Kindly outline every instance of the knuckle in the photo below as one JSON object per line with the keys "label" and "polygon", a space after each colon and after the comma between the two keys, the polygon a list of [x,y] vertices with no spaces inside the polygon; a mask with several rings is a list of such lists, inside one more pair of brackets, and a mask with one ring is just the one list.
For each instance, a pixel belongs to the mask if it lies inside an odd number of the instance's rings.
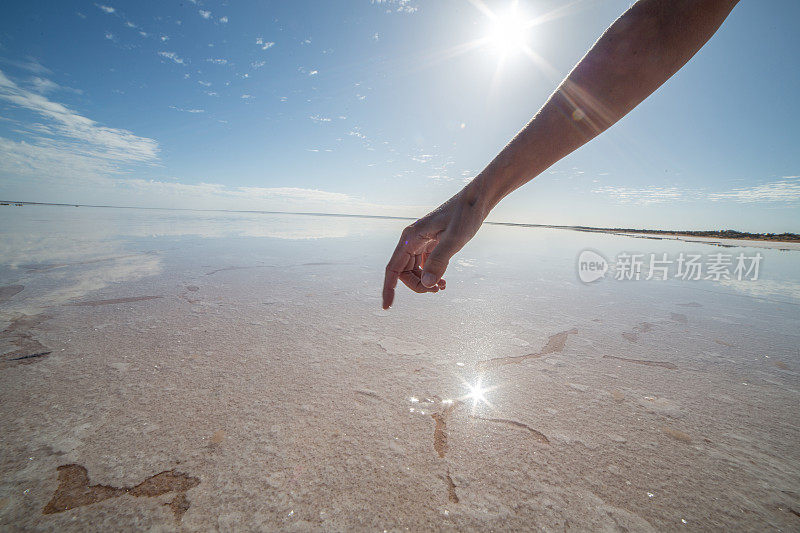
{"label": "knuckle", "polygon": [[439,268],[443,270],[449,265],[449,259],[444,257],[438,257],[430,256],[426,262],[426,267],[435,267]]}

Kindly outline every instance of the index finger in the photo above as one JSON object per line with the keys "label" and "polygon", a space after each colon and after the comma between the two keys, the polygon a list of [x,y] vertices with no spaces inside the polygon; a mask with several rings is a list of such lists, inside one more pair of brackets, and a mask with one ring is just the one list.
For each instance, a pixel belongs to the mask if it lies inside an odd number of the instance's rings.
{"label": "index finger", "polygon": [[392,305],[394,298],[396,285],[399,277],[402,272],[408,269],[408,263],[414,260],[412,255],[408,251],[409,240],[406,233],[404,232],[389,261],[386,267],[382,296],[383,300],[383,309],[387,309]]}

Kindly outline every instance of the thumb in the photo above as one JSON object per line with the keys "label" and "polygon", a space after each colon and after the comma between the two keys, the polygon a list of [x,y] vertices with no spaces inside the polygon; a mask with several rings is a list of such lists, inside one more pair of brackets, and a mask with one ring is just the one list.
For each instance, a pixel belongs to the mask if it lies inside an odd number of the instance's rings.
{"label": "thumb", "polygon": [[421,283],[428,288],[435,286],[444,274],[451,258],[457,252],[458,248],[451,238],[443,238],[437,245],[430,254],[424,264],[421,279]]}

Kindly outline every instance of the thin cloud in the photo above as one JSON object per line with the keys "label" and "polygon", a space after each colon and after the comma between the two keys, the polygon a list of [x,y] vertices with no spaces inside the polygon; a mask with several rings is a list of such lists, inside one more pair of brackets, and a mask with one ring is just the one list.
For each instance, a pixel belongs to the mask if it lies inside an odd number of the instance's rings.
{"label": "thin cloud", "polygon": [[361,198],[344,193],[310,188],[294,187],[232,187],[216,183],[206,182],[190,184],[173,181],[134,179],[122,179],[113,180],[116,188],[123,188],[128,193],[134,193],[149,205],[159,205],[165,202],[174,203],[178,198],[183,205],[203,207],[281,211],[384,214],[393,213],[409,215],[427,211],[428,207],[396,206],[373,204]]}
{"label": "thin cloud", "polygon": [[96,4],[94,5],[104,12],[108,14],[111,14],[115,13],[115,8],[106,5]]}
{"label": "thin cloud", "polygon": [[202,18],[207,20],[210,19],[211,15],[211,12],[206,10],[199,10],[198,12]]}
{"label": "thin cloud", "polygon": [[229,62],[228,61],[227,59],[217,58],[209,58],[205,61],[215,64],[220,65],[225,65]]}
{"label": "thin cloud", "polygon": [[171,60],[177,64],[184,65],[186,62],[175,53],[174,52],[158,51],[158,55],[164,58]]}
{"label": "thin cloud", "polygon": [[749,187],[735,188],[729,191],[708,194],[708,199],[712,201],[722,201],[727,200],[742,203],[769,202],[767,203],[796,203],[800,202],[800,176],[787,176],[772,182]]}
{"label": "thin cloud", "polygon": [[171,105],[170,108],[175,110],[177,111],[184,112],[192,114],[200,114],[205,113],[205,109],[189,108],[182,108],[174,106]]}
{"label": "thin cloud", "polygon": [[33,74],[43,75],[52,74],[52,71],[39,63],[35,58],[29,57],[24,60],[17,60],[0,57],[0,63],[27,71]]}
{"label": "thin cloud", "polygon": [[603,186],[593,190],[592,193],[608,196],[619,203],[645,205],[655,204],[686,199],[686,191],[675,187],[655,187],[635,188],[612,186]]}
{"label": "thin cloud", "polygon": [[220,23],[222,23],[224,24],[229,22],[229,20],[227,16],[223,16],[218,19]]}
{"label": "thin cloud", "polygon": [[419,12],[419,7],[411,0],[371,0],[372,4],[384,7],[386,13],[392,13],[413,14]]}
{"label": "thin cloud", "polygon": [[800,203],[800,176],[787,176],[770,182],[748,187],[739,187],[721,191],[713,192],[703,189],[693,189],[673,187],[660,187],[656,186],[639,188],[619,186],[604,186],[593,189],[593,193],[609,197],[619,203],[628,204],[646,205],[673,202],[704,201],[718,202],[729,201],[740,203],[774,203],[796,204]]}
{"label": "thin cloud", "polygon": [[48,79],[36,76],[29,79],[27,85],[31,87],[31,89],[38,93],[42,94],[59,91],[66,91],[82,95],[83,91],[69,87],[62,86]]}
{"label": "thin cloud", "polygon": [[258,37],[256,40],[256,44],[261,46],[261,50],[266,50],[270,48],[275,45],[275,42],[267,41],[262,37]]}
{"label": "thin cloud", "polygon": [[154,164],[158,161],[159,147],[155,140],[138,136],[127,130],[102,126],[96,122],[75,112],[64,105],[17,84],[0,71],[0,99],[13,107],[37,116],[39,121],[31,121],[16,132],[22,135],[22,140],[13,140],[0,137],[0,172],[13,178],[50,176],[84,178],[121,172],[132,165],[143,164]]}

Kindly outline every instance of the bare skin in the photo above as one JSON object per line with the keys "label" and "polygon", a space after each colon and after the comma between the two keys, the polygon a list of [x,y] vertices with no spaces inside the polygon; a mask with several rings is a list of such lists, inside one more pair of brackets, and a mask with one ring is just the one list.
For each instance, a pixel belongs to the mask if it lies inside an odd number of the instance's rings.
{"label": "bare skin", "polygon": [[430,213],[404,229],[399,242],[386,268],[383,292],[383,309],[392,306],[398,279],[416,293],[437,292],[446,288],[443,276],[451,258],[475,235],[490,212],[504,197],[534,178],[552,165],[613,125],[651,94],[687,63],[718,29],[739,0],[639,0],[608,28],[601,37],[558,87],[534,117],[506,146],[485,169],[458,193]]}

